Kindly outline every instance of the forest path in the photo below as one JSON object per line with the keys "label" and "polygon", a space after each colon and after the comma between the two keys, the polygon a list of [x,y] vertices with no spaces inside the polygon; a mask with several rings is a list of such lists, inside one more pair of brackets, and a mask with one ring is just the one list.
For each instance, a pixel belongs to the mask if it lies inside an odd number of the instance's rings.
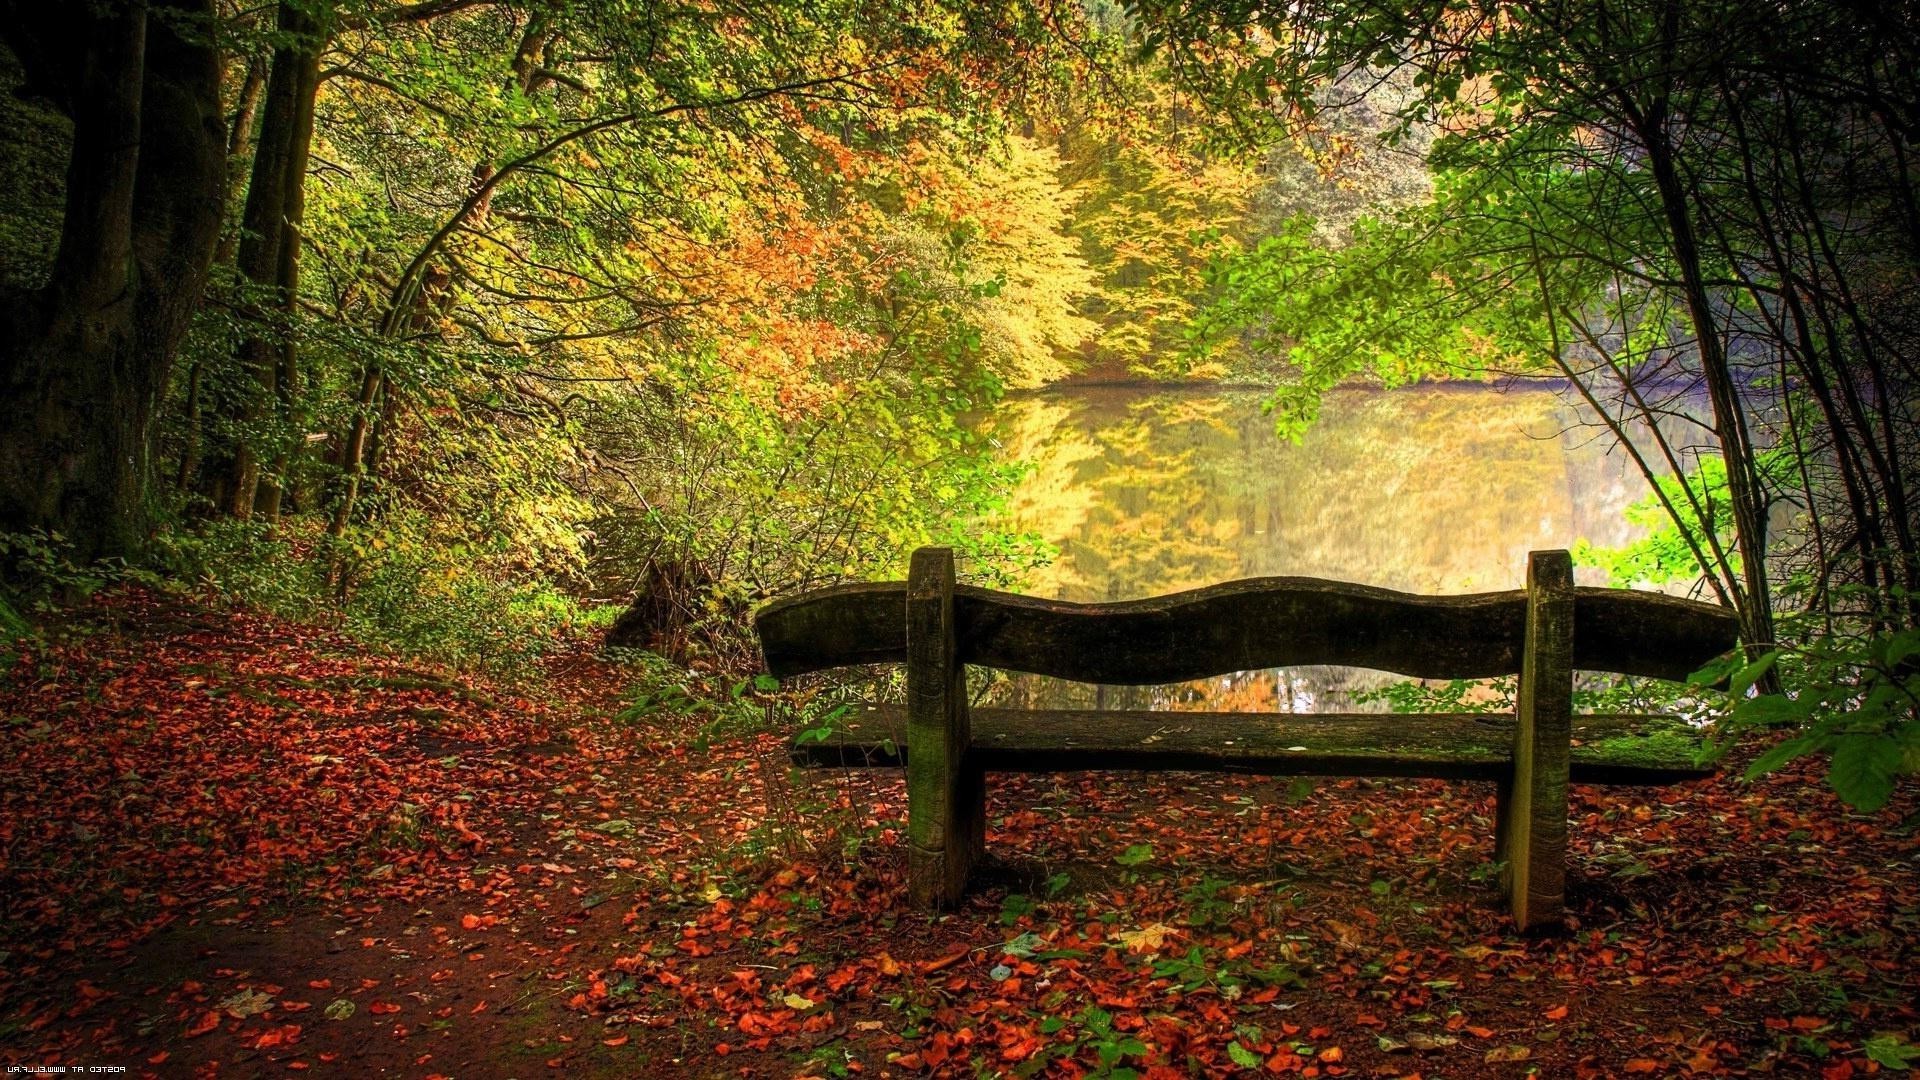
{"label": "forest path", "polygon": [[1259,1072],[1316,1076],[1868,1074],[1920,1038],[1912,973],[1920,964],[1920,876],[1911,796],[1872,818],[1851,814],[1805,771],[1747,786],[1732,776],[1657,792],[1575,788],[1570,935],[1538,941],[1512,935],[1487,872],[1490,786],[1119,774],[995,778],[986,884],[961,912],[933,921],[905,909],[897,778],[854,771],[790,777],[778,733],[705,733],[685,718],[616,719],[627,674],[579,649],[555,657],[535,697],[370,655],[336,634],[135,591],[99,598],[0,683],[0,1064],[125,1065],[135,1074],[473,1077],[974,1074]]}

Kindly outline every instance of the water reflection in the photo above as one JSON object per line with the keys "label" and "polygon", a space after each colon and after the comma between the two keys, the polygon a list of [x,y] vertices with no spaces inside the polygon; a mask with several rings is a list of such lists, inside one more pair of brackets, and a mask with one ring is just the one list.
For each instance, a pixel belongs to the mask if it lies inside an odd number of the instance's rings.
{"label": "water reflection", "polygon": [[[1253,392],[1083,388],[1006,401],[988,425],[1007,456],[1035,466],[1007,507],[1009,522],[1058,544],[1060,558],[1028,578],[1028,593],[1080,601],[1107,601],[1148,596],[1249,576],[1308,575],[1431,594],[1519,588],[1530,550],[1570,546],[1578,537],[1613,546],[1632,538],[1620,512],[1645,492],[1634,467],[1552,390],[1414,386],[1391,391],[1340,390],[1328,398],[1322,417],[1297,445],[1276,437]],[[1298,711],[1366,710],[1352,696],[1391,677],[1347,667],[1246,673],[1174,687],[1094,687],[1024,676],[992,689],[992,702],[1027,706]]]}

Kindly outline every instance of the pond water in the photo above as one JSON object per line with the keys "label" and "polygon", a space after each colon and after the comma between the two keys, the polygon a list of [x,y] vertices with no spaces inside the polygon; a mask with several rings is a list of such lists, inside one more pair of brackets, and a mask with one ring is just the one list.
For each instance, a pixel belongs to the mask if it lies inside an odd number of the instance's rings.
{"label": "pond water", "polygon": [[[1305,575],[1426,593],[1474,592],[1522,587],[1528,551],[1569,546],[1577,539],[1618,546],[1634,536],[1621,511],[1647,492],[1631,461],[1554,389],[1451,386],[1335,391],[1297,445],[1276,435],[1255,391],[1088,387],[1015,397],[1003,403],[987,427],[1007,457],[1033,466],[1009,502],[1008,520],[1058,546],[1058,559],[1027,578],[1028,593],[1082,602],[1139,598],[1255,575]],[[1095,687],[1023,676],[991,688],[990,703],[1028,706],[1313,711],[1367,710],[1382,705],[1355,703],[1353,694],[1393,680],[1381,673],[1339,668],[1301,668],[1241,674],[1174,687]],[[1605,583],[1583,569],[1581,583]]]}

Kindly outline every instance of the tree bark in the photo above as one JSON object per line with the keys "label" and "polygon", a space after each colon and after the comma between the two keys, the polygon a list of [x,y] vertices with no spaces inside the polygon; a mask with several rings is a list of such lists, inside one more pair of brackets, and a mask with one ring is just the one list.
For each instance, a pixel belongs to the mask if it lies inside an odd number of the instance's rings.
{"label": "tree bark", "polygon": [[29,92],[46,97],[71,116],[74,125],[61,238],[49,277],[43,287],[0,297],[0,528],[58,530],[82,556],[132,553],[147,539],[152,520],[149,492],[152,425],[179,344],[204,288],[221,222],[226,148],[211,0],[52,5],[13,0],[0,7],[0,36],[22,61]]}
{"label": "tree bark", "polygon": [[1725,462],[1744,586],[1737,601],[1748,648],[1766,649],[1774,639],[1770,586],[1766,576],[1767,514],[1751,440],[1705,281],[1701,254],[1684,187],[1675,164],[1665,108],[1658,107],[1646,114],[1641,135],[1668,229],[1673,255],[1681,276],[1684,297],[1696,338],[1696,346],[1712,409],[1715,430]]}
{"label": "tree bark", "polygon": [[[277,516],[280,484],[273,470],[284,467],[286,433],[291,423],[299,355],[289,330],[298,293],[299,240],[319,66],[327,28],[304,5],[282,1],[277,20],[281,43],[274,51],[267,83],[261,136],[253,162],[236,263],[251,328],[236,350],[239,367],[247,375],[231,413],[238,434],[225,470],[226,511],[240,520],[252,518],[264,487],[267,516]],[[277,433],[270,437],[260,429],[270,421]],[[275,467],[263,474],[263,459]]]}

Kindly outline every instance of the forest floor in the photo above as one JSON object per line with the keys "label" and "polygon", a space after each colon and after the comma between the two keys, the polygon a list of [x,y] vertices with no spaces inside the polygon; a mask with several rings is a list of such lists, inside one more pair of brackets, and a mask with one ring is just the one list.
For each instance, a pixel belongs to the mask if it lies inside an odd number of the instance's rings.
{"label": "forest floor", "polygon": [[618,721],[624,673],[582,649],[553,659],[537,694],[422,670],[368,653],[333,633],[134,591],[95,600],[12,664],[0,698],[0,1065],[125,1066],[134,1075],[544,1076],[1281,1075],[1365,1077],[1895,1075],[1920,1038],[1920,853],[1912,792],[1872,818],[1848,813],[1805,768],[1749,785],[1732,776],[1659,791],[1575,788],[1569,932],[1536,940],[1514,934],[1489,871],[1491,791],[1482,785],[1107,774],[995,779],[986,881],[961,911],[932,920],[906,908],[898,776],[837,771],[790,777],[777,734],[699,732],[686,719]]}

